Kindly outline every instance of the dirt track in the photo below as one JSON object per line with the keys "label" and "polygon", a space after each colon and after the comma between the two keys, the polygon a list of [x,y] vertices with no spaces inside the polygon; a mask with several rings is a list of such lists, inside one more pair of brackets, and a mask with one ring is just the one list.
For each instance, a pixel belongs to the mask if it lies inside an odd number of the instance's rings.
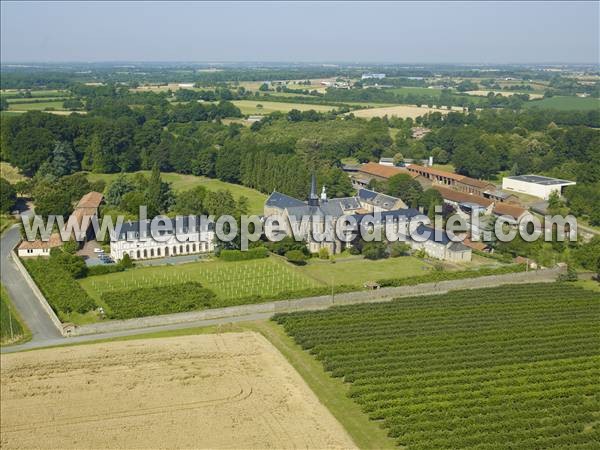
{"label": "dirt track", "polygon": [[346,448],[355,447],[348,435],[279,352],[259,334],[245,332],[109,343],[45,350],[1,356],[1,448],[106,448],[162,448],[169,447],[220,448]]}

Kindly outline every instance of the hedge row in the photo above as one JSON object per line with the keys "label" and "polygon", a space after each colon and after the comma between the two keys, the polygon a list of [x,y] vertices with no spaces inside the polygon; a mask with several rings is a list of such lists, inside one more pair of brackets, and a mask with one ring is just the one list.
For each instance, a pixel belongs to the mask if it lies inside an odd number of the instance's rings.
{"label": "hedge row", "polygon": [[53,309],[58,314],[62,312],[67,314],[73,312],[84,313],[96,308],[96,303],[79,284],[67,270],[56,260],[52,258],[48,259],[37,258],[24,260],[22,262]]}
{"label": "hedge row", "polygon": [[522,272],[526,270],[525,264],[514,264],[516,265],[503,266],[495,268],[485,268],[451,272],[449,271],[436,271],[423,275],[413,277],[384,279],[376,280],[381,287],[393,287],[415,285],[419,284],[452,280],[471,278],[475,278],[484,276],[497,275]]}
{"label": "hedge row", "polygon": [[251,248],[245,251],[237,250],[222,250],[219,255],[222,260],[227,261],[239,261],[266,258],[269,252],[267,248],[263,247],[257,247],[255,248]]}
{"label": "hedge row", "polygon": [[111,310],[107,317],[114,319],[123,319],[191,311],[214,307],[213,302],[215,295],[212,291],[203,287],[199,282],[188,282],[171,285],[105,292],[101,297]]}

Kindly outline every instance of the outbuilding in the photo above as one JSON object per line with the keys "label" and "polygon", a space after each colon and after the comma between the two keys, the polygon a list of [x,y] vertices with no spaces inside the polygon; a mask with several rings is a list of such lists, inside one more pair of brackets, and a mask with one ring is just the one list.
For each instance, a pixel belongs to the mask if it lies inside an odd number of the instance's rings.
{"label": "outbuilding", "polygon": [[502,187],[503,189],[522,193],[547,200],[550,196],[552,192],[557,192],[562,195],[564,187],[575,185],[577,182],[537,175],[521,175],[517,176],[503,177]]}

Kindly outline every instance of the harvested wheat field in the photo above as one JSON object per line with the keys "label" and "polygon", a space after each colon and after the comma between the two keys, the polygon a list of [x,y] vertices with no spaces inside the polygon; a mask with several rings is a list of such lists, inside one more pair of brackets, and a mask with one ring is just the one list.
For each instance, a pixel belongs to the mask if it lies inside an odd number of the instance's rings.
{"label": "harvested wheat field", "polygon": [[[389,117],[395,116],[401,118],[415,118],[431,112],[438,112],[445,114],[450,111],[446,108],[429,108],[428,106],[404,105],[397,105],[399,106],[379,107],[352,111],[351,114],[357,117],[364,118],[383,117],[387,115]],[[463,111],[463,107],[452,107],[452,111]]]}
{"label": "harvested wheat field", "polygon": [[349,436],[280,353],[261,334],[245,332],[118,342],[52,349],[1,356],[1,448],[182,448],[355,448]]}

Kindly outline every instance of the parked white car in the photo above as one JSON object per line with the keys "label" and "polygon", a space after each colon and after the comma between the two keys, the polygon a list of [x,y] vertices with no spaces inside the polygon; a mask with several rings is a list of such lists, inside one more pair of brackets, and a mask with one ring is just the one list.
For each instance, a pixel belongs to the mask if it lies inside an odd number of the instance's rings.
{"label": "parked white car", "polygon": [[94,248],[94,253],[104,253],[104,250],[101,248]]}

